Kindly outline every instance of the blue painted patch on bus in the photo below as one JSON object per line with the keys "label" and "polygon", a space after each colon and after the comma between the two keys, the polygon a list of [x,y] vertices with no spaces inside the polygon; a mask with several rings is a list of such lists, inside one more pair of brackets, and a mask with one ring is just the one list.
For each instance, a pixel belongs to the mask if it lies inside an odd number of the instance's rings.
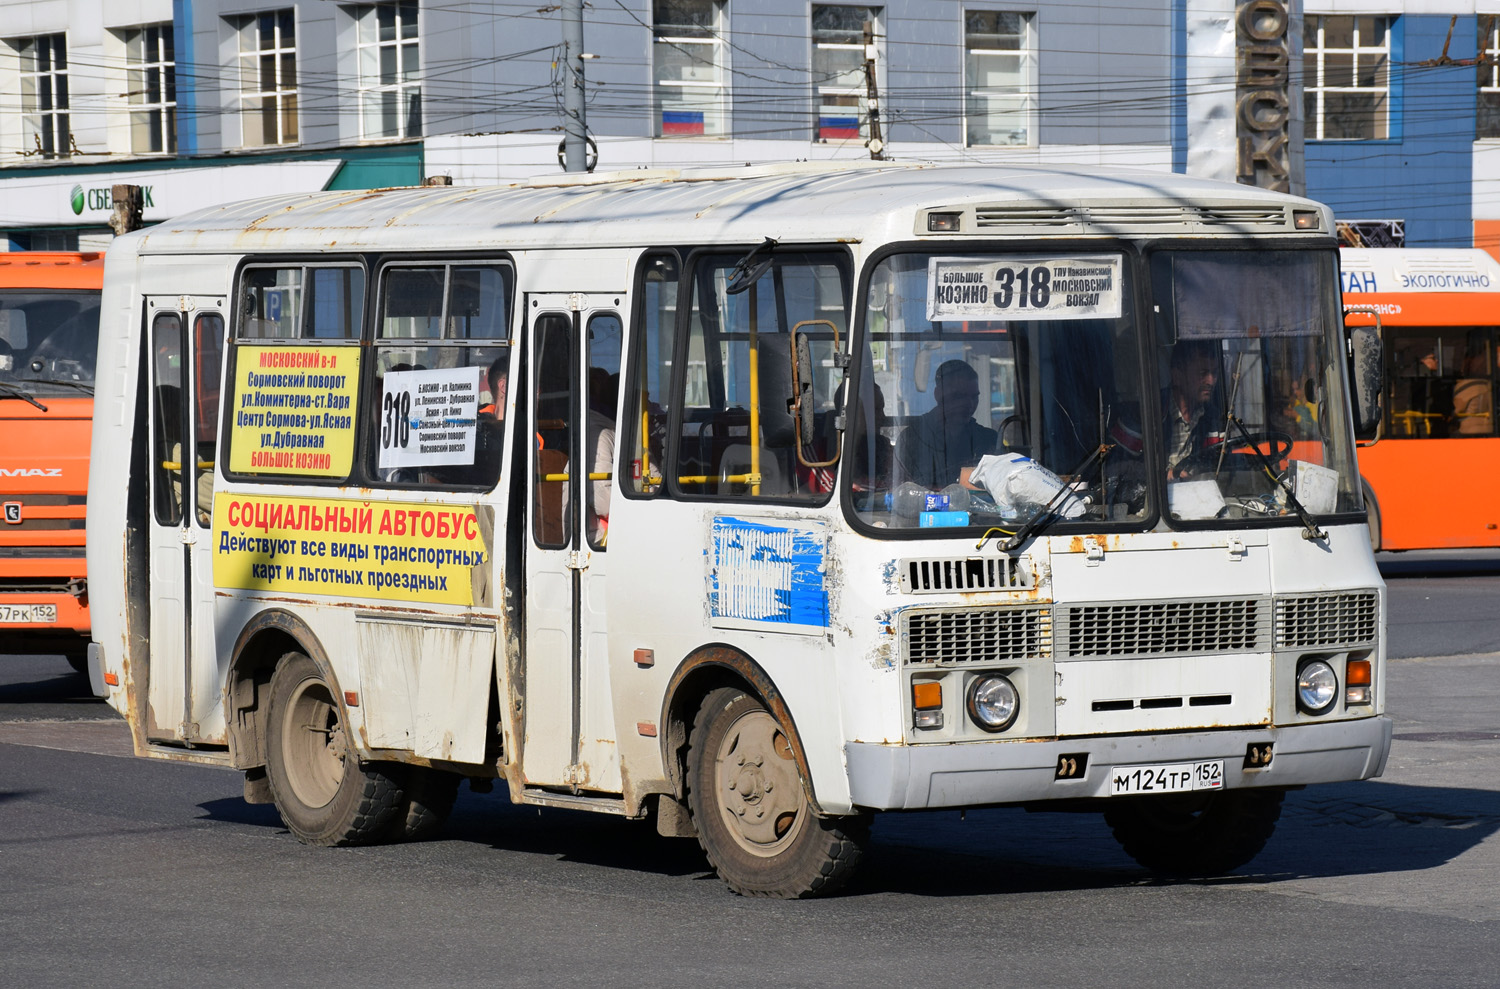
{"label": "blue painted patch on bus", "polygon": [[777,626],[826,627],[829,618],[825,580],[826,535],[822,526],[784,526],[765,521],[718,517],[712,521],[712,554],[708,578],[709,611],[714,618]]}

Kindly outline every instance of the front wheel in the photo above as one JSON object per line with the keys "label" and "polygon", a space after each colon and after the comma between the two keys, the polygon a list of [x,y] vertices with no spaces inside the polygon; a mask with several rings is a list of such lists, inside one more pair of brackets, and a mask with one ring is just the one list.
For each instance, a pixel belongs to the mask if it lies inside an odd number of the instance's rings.
{"label": "front wheel", "polygon": [[690,811],[703,850],[723,881],[740,895],[782,898],[797,898],[824,895],[841,887],[855,871],[868,841],[869,817],[821,818],[812,812],[786,731],[756,698],[736,688],[719,688],[706,698],[695,719],[688,754],[688,794]]}
{"label": "front wheel", "polygon": [[1279,818],[1284,794],[1283,790],[1254,788],[1201,793],[1114,798],[1103,816],[1124,850],[1138,863],[1152,872],[1173,877],[1205,877],[1226,873],[1249,862],[1265,847]]}
{"label": "front wheel", "polygon": [[400,767],[361,763],[350,749],[347,729],[335,693],[314,662],[300,651],[283,655],[271,679],[267,739],[267,776],[276,807],[288,829],[305,844],[327,846],[369,843],[387,837],[392,822],[405,803],[405,794],[397,779]]}

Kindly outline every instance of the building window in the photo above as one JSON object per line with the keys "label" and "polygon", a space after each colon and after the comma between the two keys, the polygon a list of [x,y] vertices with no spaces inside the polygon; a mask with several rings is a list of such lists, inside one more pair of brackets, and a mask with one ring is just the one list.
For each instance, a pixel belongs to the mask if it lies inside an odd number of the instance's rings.
{"label": "building window", "polygon": [[1490,15],[1479,18],[1479,37],[1481,58],[1477,66],[1478,78],[1476,136],[1481,139],[1490,138],[1500,138],[1500,16]]}
{"label": "building window", "polygon": [[358,54],[362,137],[366,139],[416,136],[421,134],[421,89],[419,80],[418,7],[416,0],[402,0],[358,9]]}
{"label": "building window", "polygon": [[1035,46],[1031,38],[1032,14],[1015,12],[965,10],[965,113],[966,145],[971,146],[1024,146],[1033,143],[1035,110],[1036,68]]}
{"label": "building window", "polygon": [[722,39],[724,4],[713,0],[653,0],[653,46],[657,136],[722,136],[725,132],[724,45]]}
{"label": "building window", "polygon": [[19,59],[24,154],[39,154],[48,158],[70,155],[72,143],[69,121],[69,90],[65,34],[55,34],[12,40]]}
{"label": "building window", "polygon": [[1304,22],[1305,84],[1304,92],[1307,138],[1317,140],[1367,140],[1388,138],[1389,73],[1391,17],[1307,15]]}
{"label": "building window", "polygon": [[243,141],[244,146],[270,146],[296,143],[298,139],[298,109],[294,9],[261,13],[237,20]]}
{"label": "building window", "polygon": [[[873,58],[878,67],[881,61],[878,49],[880,7],[816,5],[812,9],[813,72],[815,104],[818,108],[814,138],[820,142],[868,139],[868,83],[865,70],[866,57]],[[876,52],[866,55],[866,33],[868,27]]]}
{"label": "building window", "polygon": [[123,33],[127,62],[127,96],[130,117],[131,151],[137,154],[173,153],[176,149],[175,134],[175,61],[172,24],[166,23],[127,29]]}

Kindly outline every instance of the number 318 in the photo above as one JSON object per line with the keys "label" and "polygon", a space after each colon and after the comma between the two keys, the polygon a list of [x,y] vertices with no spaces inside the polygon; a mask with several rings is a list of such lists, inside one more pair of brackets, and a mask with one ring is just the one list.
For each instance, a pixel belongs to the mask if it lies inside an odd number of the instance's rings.
{"label": "number 318", "polygon": [[404,449],[408,446],[410,430],[410,393],[404,391],[396,394],[386,394],[383,399],[384,419],[382,425],[381,440],[382,448],[389,448],[394,445]]}
{"label": "number 318", "polygon": [[1045,309],[1050,301],[1050,269],[1042,266],[1018,269],[998,268],[996,275],[997,280],[996,303],[1000,308],[1008,308],[1014,302],[1018,308]]}

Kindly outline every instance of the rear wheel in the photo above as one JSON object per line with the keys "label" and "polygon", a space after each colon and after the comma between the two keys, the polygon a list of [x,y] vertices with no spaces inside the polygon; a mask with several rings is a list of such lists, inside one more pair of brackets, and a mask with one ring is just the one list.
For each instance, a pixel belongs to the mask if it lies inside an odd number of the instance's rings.
{"label": "rear wheel", "polygon": [[688,801],[701,846],[719,875],[734,892],[749,896],[796,898],[828,894],[842,886],[854,872],[868,840],[869,817],[820,818],[811,811],[786,730],[755,697],[735,688],[720,688],[706,698],[695,719],[688,755]]}
{"label": "rear wheel", "polygon": [[403,775],[405,795],[389,826],[388,837],[392,840],[418,841],[434,836],[446,821],[454,805],[461,778],[455,774],[423,767],[407,767]]}
{"label": "rear wheel", "polygon": [[297,651],[283,655],[271,680],[267,742],[267,774],[274,801],[287,828],[303,843],[325,846],[368,843],[388,836],[389,826],[406,801],[397,766],[360,762],[349,749],[347,730],[335,692],[309,657]]}
{"label": "rear wheel", "polygon": [[1104,815],[1116,839],[1134,860],[1154,873],[1178,877],[1201,877],[1223,874],[1249,862],[1265,847],[1279,818],[1284,794],[1283,790],[1254,788],[1190,794],[1142,796],[1112,800]]}

